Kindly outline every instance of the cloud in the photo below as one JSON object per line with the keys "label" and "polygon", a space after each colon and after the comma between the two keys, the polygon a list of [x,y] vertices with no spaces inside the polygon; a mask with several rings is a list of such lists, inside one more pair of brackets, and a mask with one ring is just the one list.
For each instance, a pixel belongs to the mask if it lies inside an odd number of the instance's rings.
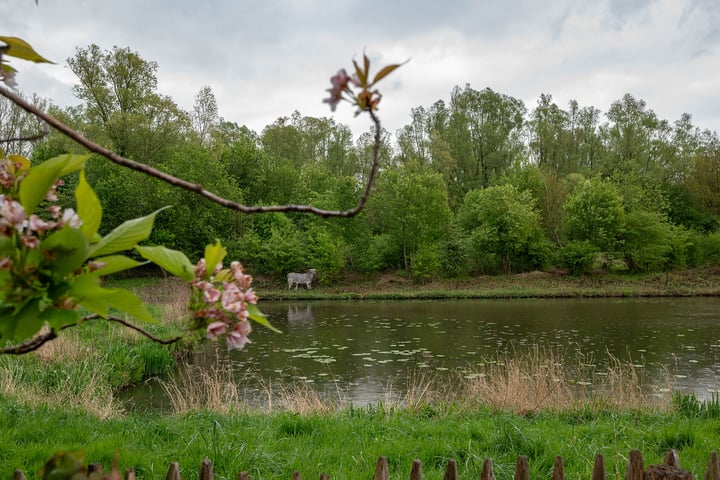
{"label": "cloud", "polygon": [[[145,59],[158,62],[159,92],[170,96],[183,108],[191,110],[195,94],[205,85],[210,85],[217,97],[221,117],[258,131],[279,117],[297,110],[308,116],[332,116],[323,100],[330,76],[366,51],[375,66],[411,60],[381,84],[384,96],[380,111],[384,126],[393,133],[410,121],[410,109],[448,99],[453,86],[469,84],[475,89],[487,88],[522,99],[531,109],[541,93],[550,93],[561,107],[572,99],[605,111],[627,92],[643,99],[660,117],[673,121],[684,112],[692,113],[696,124],[716,131],[720,126],[720,104],[715,91],[720,79],[720,17],[713,0],[561,0],[552,2],[492,0],[438,2],[434,0],[363,1],[279,0],[154,1],[136,0],[41,0],[38,8],[31,0],[12,0],[15,4],[4,16],[5,34],[19,36],[31,42],[40,53],[60,63],[55,66],[19,65],[21,86],[64,106],[77,103],[70,90],[76,79],[63,64],[78,48],[94,43],[102,48],[129,47]],[[351,126],[356,136],[370,127],[367,119],[353,117],[352,108],[344,107],[332,117]]]}

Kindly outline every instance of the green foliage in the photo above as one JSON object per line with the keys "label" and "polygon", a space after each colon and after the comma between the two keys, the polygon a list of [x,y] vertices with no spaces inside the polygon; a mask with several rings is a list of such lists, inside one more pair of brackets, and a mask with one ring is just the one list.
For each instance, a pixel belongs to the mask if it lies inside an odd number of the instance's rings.
{"label": "green foliage", "polygon": [[542,265],[546,243],[540,225],[540,219],[529,191],[520,192],[513,185],[504,185],[478,190],[472,190],[465,196],[465,200],[458,213],[458,222],[465,232],[469,233],[473,256],[477,259],[490,259],[494,256],[499,259],[503,273],[510,273],[514,264],[526,268],[536,268]]}
{"label": "green foliage", "polygon": [[600,252],[598,248],[587,240],[581,241],[570,241],[557,252],[559,266],[566,268],[575,274],[581,274],[590,272],[594,267],[597,261]]}
{"label": "green foliage", "polygon": [[577,186],[568,197],[565,203],[565,227],[569,239],[580,241],[586,240],[604,252],[615,252],[620,247],[625,224],[625,214],[621,196],[614,184],[609,181],[598,178],[592,178],[585,181]]}
{"label": "green foliage", "polygon": [[441,254],[437,244],[424,243],[419,246],[412,259],[411,265],[413,278],[417,281],[424,282],[430,280],[439,275],[441,271]]}

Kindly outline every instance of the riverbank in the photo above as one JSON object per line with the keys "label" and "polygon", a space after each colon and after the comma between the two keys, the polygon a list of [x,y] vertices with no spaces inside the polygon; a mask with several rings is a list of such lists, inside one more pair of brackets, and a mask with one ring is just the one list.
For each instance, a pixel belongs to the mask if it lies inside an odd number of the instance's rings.
{"label": "riverbank", "polygon": [[327,300],[428,299],[480,299],[614,297],[710,296],[720,296],[720,268],[715,268],[693,269],[661,273],[637,274],[602,273],[580,276],[574,276],[558,273],[539,271],[512,275],[480,276],[463,279],[449,279],[418,283],[398,274],[387,274],[372,277],[348,276],[331,285],[316,285],[312,290],[302,289],[288,291],[285,287],[269,279],[256,278],[256,288],[264,300],[300,299],[304,300],[323,299]]}

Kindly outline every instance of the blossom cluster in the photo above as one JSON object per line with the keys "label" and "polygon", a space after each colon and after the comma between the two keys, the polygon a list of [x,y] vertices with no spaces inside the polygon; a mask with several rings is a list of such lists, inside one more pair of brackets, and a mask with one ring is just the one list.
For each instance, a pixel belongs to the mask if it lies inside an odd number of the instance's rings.
{"label": "blossom cluster", "polygon": [[[18,188],[27,171],[27,166],[20,161],[9,158],[1,158],[0,163],[0,194],[0,236],[13,238],[20,249],[37,250],[42,239],[54,231],[61,229],[67,225],[76,229],[82,225],[82,221],[73,208],[63,209],[58,205],[53,203],[46,207],[46,220],[33,213],[28,215],[21,203],[16,200]],[[44,197],[49,202],[57,202],[57,188],[62,184],[62,180],[57,179]],[[9,257],[4,257],[0,262],[0,268],[13,271],[13,260]],[[27,273],[27,268],[20,268],[21,273]],[[24,254],[19,258],[27,258]]]}
{"label": "blossom cluster", "polygon": [[195,279],[190,282],[192,290],[191,308],[194,312],[195,319],[200,319],[207,323],[207,337],[214,341],[218,336],[227,334],[226,339],[228,349],[242,349],[249,341],[248,336],[251,331],[249,319],[248,305],[257,305],[258,297],[251,287],[252,276],[245,274],[242,264],[236,260],[232,262],[229,270],[223,270],[222,264],[218,263],[212,271],[207,273],[205,259],[201,259],[195,267]]}

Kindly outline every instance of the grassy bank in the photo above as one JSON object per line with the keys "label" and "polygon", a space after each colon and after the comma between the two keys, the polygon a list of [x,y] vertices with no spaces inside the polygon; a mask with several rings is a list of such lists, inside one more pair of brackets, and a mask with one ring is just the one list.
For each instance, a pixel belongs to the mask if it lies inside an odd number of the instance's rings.
{"label": "grassy bank", "polygon": [[677,448],[684,467],[702,475],[710,453],[719,443],[720,419],[715,414],[707,415],[688,409],[663,414],[649,411],[594,412],[581,409],[559,413],[519,415],[489,409],[463,410],[425,408],[389,410],[382,407],[350,408],[333,413],[302,415],[288,413],[258,414],[237,412],[224,414],[202,411],[180,416],[151,416],[133,415],[102,420],[81,410],[64,407],[30,406],[3,395],[0,399],[0,430],[2,478],[10,478],[12,468],[20,467],[32,476],[57,449],[84,449],[90,462],[100,462],[107,469],[119,450],[121,468],[134,467],[141,478],[164,478],[169,462],[180,461],[183,478],[195,478],[202,458],[210,458],[215,466],[216,478],[234,478],[239,471],[249,471],[252,478],[290,478],[296,469],[306,478],[317,478],[322,471],[334,478],[371,478],[377,457],[383,455],[389,458],[391,478],[407,478],[413,459],[421,459],[426,478],[441,478],[448,459],[455,458],[462,478],[479,478],[484,458],[493,458],[497,478],[511,478],[517,456],[521,454],[529,457],[532,478],[549,478],[555,456],[563,455],[567,478],[590,478],[595,454],[603,453],[609,478],[620,478],[625,469],[629,450],[639,448],[647,463],[661,463],[666,448]]}
{"label": "grassy bank", "polygon": [[[347,276],[331,284],[325,285],[322,280],[310,290],[302,288],[288,291],[283,280],[267,278],[256,278],[255,287],[263,300],[322,300],[402,299],[507,298],[613,297],[672,296],[720,296],[720,268],[706,268],[676,271],[664,273],[636,274],[603,273],[581,276],[565,275],[540,271],[513,275],[483,276],[461,279],[447,279],[421,283],[415,282],[401,274],[388,274],[364,277],[356,275]],[[153,289],[167,281],[160,278],[114,280],[123,286],[142,290]]]}

